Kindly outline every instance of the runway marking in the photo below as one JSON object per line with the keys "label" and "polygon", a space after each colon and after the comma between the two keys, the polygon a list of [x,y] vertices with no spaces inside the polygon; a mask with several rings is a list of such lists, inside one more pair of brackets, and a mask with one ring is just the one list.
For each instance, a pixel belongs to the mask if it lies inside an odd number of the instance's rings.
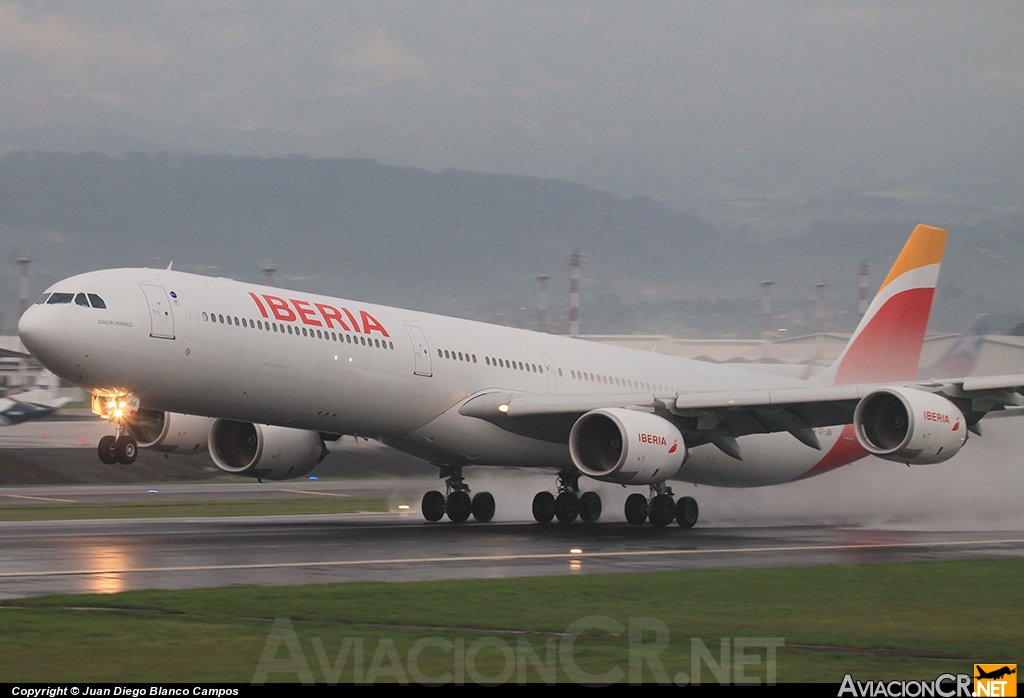
{"label": "runway marking", "polygon": [[4,494],[1,496],[20,499],[65,503],[77,503],[76,500],[63,499],[46,497],[23,495],[9,494]]}
{"label": "runway marking", "polygon": [[278,492],[315,495],[339,497],[351,497],[352,495],[345,493],[336,493],[313,491],[286,489],[280,489]]}
{"label": "runway marking", "polygon": [[60,570],[33,572],[0,572],[0,579],[11,578],[154,573],[333,567],[349,567],[377,565],[485,562],[505,562],[554,559],[577,560],[585,558],[624,558],[756,553],[805,552],[830,552],[866,550],[1007,545],[1024,545],[1024,539],[1010,539],[924,542],[914,543],[876,543],[832,545],[780,546],[735,548],[657,550],[653,551],[614,551],[577,554],[567,553],[544,553],[497,555],[445,556],[406,558],[296,562],[174,566],[137,568],[115,568],[84,570]]}

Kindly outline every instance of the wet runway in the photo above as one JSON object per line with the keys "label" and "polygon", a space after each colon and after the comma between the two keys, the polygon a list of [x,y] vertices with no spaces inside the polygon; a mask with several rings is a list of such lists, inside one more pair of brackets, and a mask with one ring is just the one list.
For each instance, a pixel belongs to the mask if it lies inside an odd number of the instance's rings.
{"label": "wet runway", "polygon": [[1020,531],[942,532],[850,528],[835,526],[720,527],[694,529],[634,527],[624,523],[561,526],[519,522],[456,525],[424,523],[417,513],[401,514],[38,522],[0,523],[0,598],[71,592],[109,592],[150,588],[188,588],[247,584],[272,585],[381,580],[391,581],[629,572],[686,569],[865,563],[1024,556],[1024,535]]}
{"label": "wet runway", "polygon": [[537,472],[466,469],[466,478],[475,491],[493,491],[498,505],[495,521],[489,524],[426,524],[419,515],[419,500],[425,490],[444,487],[435,477],[301,480],[260,484],[243,478],[226,483],[103,485],[62,485],[0,488],[0,507],[67,502],[118,502],[225,500],[308,497],[385,496],[393,511],[385,514],[35,522],[0,522],[0,598],[68,592],[106,592],[150,588],[187,588],[247,584],[275,585],[366,580],[392,581],[764,566],[839,564],[1024,556],[1024,513],[1019,504],[1024,485],[1016,420],[1004,419],[987,426],[984,438],[973,438],[958,458],[938,466],[912,468],[872,459],[812,479],[772,488],[732,490],[671,483],[677,496],[694,495],[702,508],[698,529],[634,527],[623,522],[622,504],[631,489],[587,481],[583,486],[600,491],[605,505],[601,523],[541,526],[532,522],[529,503],[537,490],[553,490],[554,476]]}

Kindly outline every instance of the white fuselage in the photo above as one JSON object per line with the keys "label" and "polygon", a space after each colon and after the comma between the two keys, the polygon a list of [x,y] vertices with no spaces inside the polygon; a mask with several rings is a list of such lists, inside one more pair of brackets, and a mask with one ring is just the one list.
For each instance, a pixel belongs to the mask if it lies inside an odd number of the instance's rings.
{"label": "white fuselage", "polygon": [[[132,393],[147,408],[376,439],[437,464],[572,468],[567,445],[514,434],[484,420],[459,414],[458,408],[469,398],[484,391],[562,395],[645,393],[666,398],[691,392],[806,385],[801,380],[482,323],[167,270],[121,269],[82,274],[57,283],[48,292],[98,294],[106,308],[87,307],[74,303],[32,305],[18,326],[25,344],[48,369],[88,390],[104,393]],[[694,447],[677,477],[686,481],[727,486],[756,486],[790,481],[808,473],[838,443],[842,427],[817,429],[822,452],[803,445],[786,433],[742,437],[743,462],[710,445]]]}

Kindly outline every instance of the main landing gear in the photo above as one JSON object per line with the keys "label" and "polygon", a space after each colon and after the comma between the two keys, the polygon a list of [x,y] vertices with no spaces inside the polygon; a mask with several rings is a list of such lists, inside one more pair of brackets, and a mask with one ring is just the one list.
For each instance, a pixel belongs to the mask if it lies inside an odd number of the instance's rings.
{"label": "main landing gear", "polygon": [[446,482],[446,494],[436,491],[429,491],[424,495],[421,505],[423,515],[426,520],[432,522],[438,521],[446,515],[454,523],[464,523],[471,514],[476,521],[483,523],[491,521],[495,511],[494,497],[488,492],[478,492],[471,499],[468,485],[464,482],[461,472],[461,467],[441,467],[441,477],[448,475]]}
{"label": "main landing gear", "polygon": [[651,500],[638,493],[631,494],[625,502],[624,511],[627,522],[637,526],[648,520],[656,527],[668,526],[674,519],[681,528],[693,528],[699,517],[699,509],[696,501],[691,497],[683,497],[675,502],[671,489],[662,482],[651,486]]}
{"label": "main landing gear", "polygon": [[577,517],[586,523],[594,523],[599,519],[602,512],[602,504],[600,496],[595,492],[579,493],[579,473],[559,473],[557,484],[558,493],[557,497],[546,491],[538,492],[534,498],[532,508],[534,519],[540,523],[550,523],[554,517],[562,524],[572,523]]}
{"label": "main landing gear", "polygon": [[138,453],[138,443],[134,436],[124,430],[122,426],[118,423],[116,436],[108,435],[101,438],[98,445],[97,450],[100,461],[109,465],[118,463],[126,465],[132,464],[136,461]]}
{"label": "main landing gear", "polygon": [[[572,523],[577,517],[586,523],[593,523],[599,519],[602,509],[601,497],[595,492],[579,493],[579,474],[563,473],[558,476],[558,493],[557,497],[545,491],[536,494],[533,501],[533,516],[537,522],[546,524],[557,518],[560,523]],[[676,501],[670,488],[664,482],[651,486],[651,500],[639,493],[630,494],[625,503],[625,516],[628,522],[635,525],[640,525],[649,520],[654,527],[664,527],[676,521],[681,528],[693,528],[699,517],[699,509],[696,501],[691,497],[683,497]]]}
{"label": "main landing gear", "polygon": [[[462,476],[461,467],[442,466],[440,476],[445,478],[445,493],[430,490],[423,496],[421,504],[422,514],[427,521],[436,522],[447,516],[452,523],[464,523],[471,515],[476,521],[484,523],[492,520],[495,510],[494,497],[488,492],[479,492],[471,497],[469,488]],[[599,493],[591,491],[579,493],[579,473],[563,472],[557,478],[557,496],[547,491],[538,492],[533,499],[532,512],[536,522],[547,524],[556,519],[563,524],[573,523],[577,518],[586,523],[596,523],[602,514],[602,502]],[[639,493],[630,494],[625,503],[625,517],[630,524],[640,525],[649,520],[654,527],[666,527],[674,521],[682,528],[692,528],[700,517],[697,503],[691,496],[675,500],[671,489],[663,482],[650,486],[650,499]]]}

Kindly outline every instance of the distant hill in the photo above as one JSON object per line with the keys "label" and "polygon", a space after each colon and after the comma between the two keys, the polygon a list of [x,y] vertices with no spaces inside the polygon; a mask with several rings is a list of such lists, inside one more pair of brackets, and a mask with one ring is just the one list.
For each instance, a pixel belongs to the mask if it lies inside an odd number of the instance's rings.
{"label": "distant hill", "polygon": [[721,234],[703,219],[646,198],[624,198],[572,183],[528,177],[456,171],[433,172],[388,166],[367,160],[130,154],[118,157],[95,154],[32,153],[11,155],[0,161],[0,230],[47,265],[58,257],[66,272],[113,265],[164,265],[174,259],[176,268],[206,270],[255,280],[262,262],[273,260],[285,277],[299,278],[306,287],[422,305],[427,298],[467,295],[473,307],[484,297],[500,297],[509,284],[530,288],[537,273],[562,274],[571,248],[585,250],[591,272],[613,287],[625,279],[635,286],[708,271],[708,254],[722,246]]}
{"label": "distant hill", "polygon": [[[278,265],[278,283],[308,290],[512,324],[533,324],[536,275],[551,274],[550,305],[556,322],[567,297],[567,258],[574,247],[584,252],[584,332],[644,331],[757,333],[760,280],[776,280],[776,312],[789,314],[793,332],[811,328],[813,282],[827,281],[829,310],[853,310],[856,265],[862,257],[874,263],[876,285],[915,222],[927,213],[898,203],[856,199],[857,220],[833,222],[852,208],[829,209],[789,236],[768,240],[739,228],[720,228],[700,216],[645,197],[626,198],[573,183],[532,177],[449,170],[436,172],[351,159],[270,158],[175,154],[15,153],[0,160],[0,232],[10,254],[33,257],[33,293],[65,275],[102,267],[173,264],[178,269],[256,281],[265,262]],[[953,235],[939,295],[959,308],[944,318],[953,329],[990,304],[986,294],[1019,302],[1024,245],[1019,225],[980,218]],[[16,316],[16,279],[11,265],[5,265],[4,317]],[[845,328],[853,315],[834,321]]]}

